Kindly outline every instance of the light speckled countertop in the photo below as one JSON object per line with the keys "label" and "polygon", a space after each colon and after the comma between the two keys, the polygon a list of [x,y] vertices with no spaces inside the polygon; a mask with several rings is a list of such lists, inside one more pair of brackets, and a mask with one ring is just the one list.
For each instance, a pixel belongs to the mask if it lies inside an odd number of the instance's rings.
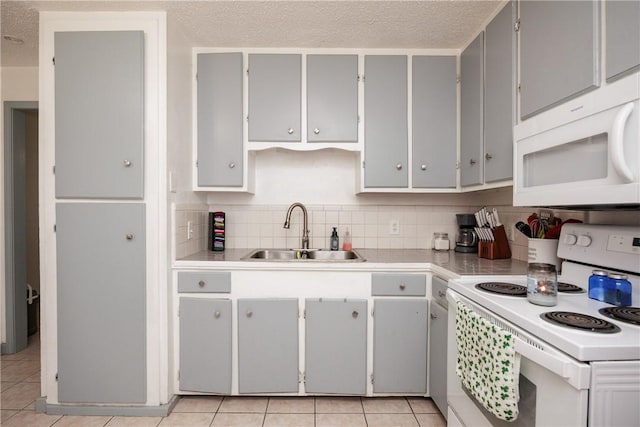
{"label": "light speckled countertop", "polygon": [[303,269],[313,270],[330,268],[334,270],[402,270],[429,269],[435,273],[439,273],[446,276],[487,275],[526,275],[527,266],[526,262],[510,259],[492,260],[480,258],[475,254],[461,254],[452,250],[444,252],[422,249],[354,249],[367,260],[363,262],[334,262],[284,261],[247,261],[241,259],[254,249],[228,249],[223,252],[202,251],[174,262],[174,268],[183,268],[270,269],[292,269],[296,270]]}

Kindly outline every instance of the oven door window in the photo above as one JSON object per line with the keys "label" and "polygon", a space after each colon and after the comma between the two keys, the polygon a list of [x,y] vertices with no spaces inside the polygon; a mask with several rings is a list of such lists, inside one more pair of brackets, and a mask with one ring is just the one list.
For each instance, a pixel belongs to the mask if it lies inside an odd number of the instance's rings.
{"label": "oven door window", "polygon": [[473,401],[476,406],[491,423],[495,427],[535,427],[536,423],[536,386],[523,375],[519,375],[519,386],[520,400],[518,404],[519,415],[516,420],[509,422],[499,419],[485,409],[481,404],[476,401],[467,389],[462,386],[464,391]]}

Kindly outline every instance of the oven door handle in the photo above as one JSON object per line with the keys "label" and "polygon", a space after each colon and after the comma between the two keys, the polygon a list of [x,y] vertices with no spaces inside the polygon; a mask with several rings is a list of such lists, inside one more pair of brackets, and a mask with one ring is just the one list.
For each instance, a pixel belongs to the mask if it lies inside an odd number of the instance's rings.
{"label": "oven door handle", "polygon": [[558,352],[553,354],[549,351],[540,349],[530,344],[518,337],[515,338],[515,351],[525,358],[558,375],[567,380],[567,382],[577,389],[588,389],[590,384],[590,370],[589,366],[574,360]]}

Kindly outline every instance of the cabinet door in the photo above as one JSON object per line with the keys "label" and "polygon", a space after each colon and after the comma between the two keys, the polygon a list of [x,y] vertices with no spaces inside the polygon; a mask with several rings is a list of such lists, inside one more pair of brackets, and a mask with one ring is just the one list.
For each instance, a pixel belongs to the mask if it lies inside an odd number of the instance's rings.
{"label": "cabinet door", "polygon": [[640,66],[640,2],[636,1],[616,1],[609,0],[605,2],[606,26],[606,77],[608,81],[624,75],[636,69]]}
{"label": "cabinet door", "polygon": [[431,311],[430,317],[429,352],[430,365],[429,374],[429,394],[443,414],[447,413],[447,324],[448,319],[447,310],[432,300],[430,307]]}
{"label": "cabinet door", "polygon": [[250,54],[249,59],[249,141],[270,141],[277,142],[284,141],[299,142],[301,138],[301,54]]}
{"label": "cabinet door", "polygon": [[180,333],[179,350],[180,348],[179,378],[180,390],[189,391],[227,394],[231,392],[232,353],[232,317],[231,301],[227,299],[212,299],[188,297],[181,297],[179,311]]}
{"label": "cabinet door", "polygon": [[357,55],[307,55],[307,141],[312,142],[357,142],[358,138],[358,60]]}
{"label": "cabinet door", "polygon": [[238,381],[239,393],[297,393],[299,388],[298,377],[299,370],[298,355],[298,299],[239,299],[238,304]]}
{"label": "cabinet door", "polygon": [[413,144],[412,177],[412,187],[417,188],[455,188],[456,184],[457,101],[456,64],[456,57],[450,56],[414,56],[412,64]]}
{"label": "cabinet door", "polygon": [[145,205],[129,203],[58,203],[56,207],[58,382],[58,400],[65,403],[144,403],[146,399],[146,344]]}
{"label": "cabinet door", "polygon": [[515,33],[512,28],[515,18],[515,2],[509,2],[488,25],[485,32],[486,42],[484,125],[484,182],[492,182],[511,179],[513,175],[513,127],[515,123]]}
{"label": "cabinet door", "polygon": [[306,361],[306,374],[305,388],[307,393],[356,394],[366,394],[366,367],[367,305],[367,300],[316,300],[306,299],[306,345],[305,349]]}
{"label": "cabinet door", "polygon": [[241,53],[208,53],[197,55],[197,130],[198,186],[243,186],[243,74]]}
{"label": "cabinet door", "polygon": [[599,83],[598,65],[599,57],[599,1],[521,1],[520,6],[520,95],[521,119],[525,119],[597,87]]}
{"label": "cabinet door", "polygon": [[143,155],[144,95],[143,90],[144,68],[144,33],[140,31],[116,31],[90,32],[55,32],[55,176],[56,198],[143,198]]}
{"label": "cabinet door", "polygon": [[396,56],[370,55],[365,57],[365,157],[364,186],[368,188],[403,187],[408,187],[408,153],[407,56]]}
{"label": "cabinet door", "polygon": [[428,323],[427,319],[428,303],[425,299],[402,300],[398,299],[376,299],[374,310],[374,328],[373,367],[374,381],[373,386],[374,392],[387,393],[426,393],[427,379],[427,353]]}
{"label": "cabinet door", "polygon": [[461,53],[461,108],[460,153],[460,178],[461,186],[483,184],[483,164],[482,158],[483,148],[483,121],[484,73],[483,69],[484,59],[484,32],[481,32],[467,48]]}

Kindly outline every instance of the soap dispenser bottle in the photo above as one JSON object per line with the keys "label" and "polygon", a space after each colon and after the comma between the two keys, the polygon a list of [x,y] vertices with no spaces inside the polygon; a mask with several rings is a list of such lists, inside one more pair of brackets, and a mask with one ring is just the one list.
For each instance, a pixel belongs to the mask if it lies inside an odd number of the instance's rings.
{"label": "soap dispenser bottle", "polygon": [[330,250],[335,251],[337,251],[339,247],[339,239],[336,227],[333,227],[333,230],[331,236],[330,246]]}
{"label": "soap dispenser bottle", "polygon": [[351,236],[349,232],[348,228],[347,228],[344,235],[343,241],[343,245],[342,249],[345,251],[349,251],[353,249],[352,248]]}

